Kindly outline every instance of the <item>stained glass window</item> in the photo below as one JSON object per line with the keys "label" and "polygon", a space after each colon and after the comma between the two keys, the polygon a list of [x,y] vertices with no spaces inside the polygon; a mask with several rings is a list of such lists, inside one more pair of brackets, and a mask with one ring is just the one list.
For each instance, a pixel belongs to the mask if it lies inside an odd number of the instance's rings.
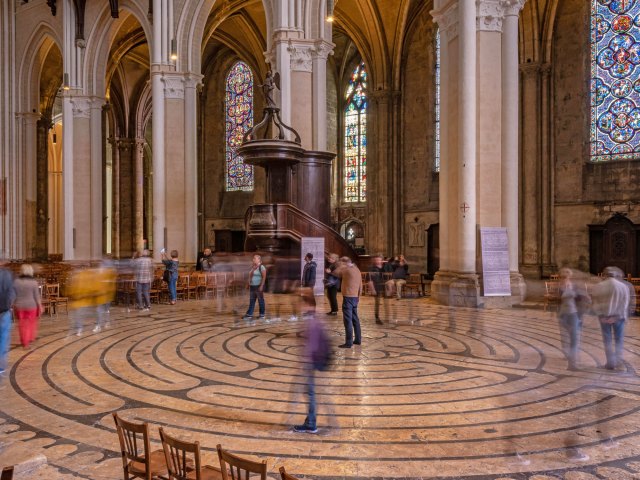
{"label": "stained glass window", "polygon": [[591,29],[591,160],[597,162],[613,160],[640,159],[640,83],[640,0],[592,0]]}
{"label": "stained glass window", "polygon": [[439,172],[440,168],[440,33],[438,28],[436,35],[436,50],[435,54],[436,58],[435,69],[435,147],[434,170],[435,172]]}
{"label": "stained glass window", "polygon": [[245,164],[241,156],[237,155],[236,148],[242,143],[243,135],[253,126],[253,77],[249,66],[242,62],[237,62],[230,70],[226,79],[225,107],[226,111],[225,131],[226,139],[226,191],[251,191],[253,187],[253,167]]}
{"label": "stained glass window", "polygon": [[366,92],[368,75],[363,61],[353,71],[346,93],[346,108],[344,116],[345,127],[344,148],[344,157],[345,161],[344,172],[344,202],[366,202],[366,148],[367,144],[366,129],[366,121],[367,99]]}

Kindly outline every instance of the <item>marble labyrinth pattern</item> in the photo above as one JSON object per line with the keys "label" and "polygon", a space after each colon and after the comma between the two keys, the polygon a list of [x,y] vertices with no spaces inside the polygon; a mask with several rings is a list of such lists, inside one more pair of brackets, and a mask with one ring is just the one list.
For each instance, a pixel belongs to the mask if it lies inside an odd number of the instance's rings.
{"label": "marble labyrinth pattern", "polygon": [[[205,461],[215,463],[214,447],[218,442],[238,453],[266,458],[273,479],[280,465],[299,477],[323,479],[416,479],[421,478],[554,479],[640,478],[640,381],[635,373],[640,364],[640,330],[633,319],[627,331],[626,372],[611,373],[597,368],[603,357],[600,334],[595,318],[586,319],[579,371],[567,372],[554,315],[536,310],[479,311],[438,306],[418,298],[391,302],[384,313],[389,323],[377,327],[373,322],[369,297],[362,300],[363,347],[336,353],[334,369],[317,374],[320,434],[293,434],[290,426],[303,421],[306,408],[301,340],[302,321],[290,321],[289,297],[268,297],[269,321],[252,324],[237,321],[230,301],[192,301],[174,306],[157,306],[148,316],[113,308],[110,328],[93,335],[89,324],[82,336],[69,335],[66,316],[44,320],[40,339],[29,352],[15,346],[11,353],[12,369],[0,388],[0,429],[5,447],[44,454],[62,478],[123,478],[111,411],[118,411],[127,418],[151,422],[155,444],[159,424],[185,439],[198,439],[205,448]],[[331,317],[329,325],[337,345],[343,333],[341,317]],[[570,447],[579,447],[589,460],[571,462]]]}

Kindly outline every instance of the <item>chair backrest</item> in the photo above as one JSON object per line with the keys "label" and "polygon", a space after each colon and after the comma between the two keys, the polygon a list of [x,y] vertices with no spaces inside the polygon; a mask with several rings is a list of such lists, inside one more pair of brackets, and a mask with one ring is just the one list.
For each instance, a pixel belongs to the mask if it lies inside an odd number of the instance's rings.
{"label": "chair backrest", "polygon": [[50,283],[45,285],[45,287],[46,295],[51,298],[59,297],[59,290],[60,288],[59,283]]}
{"label": "chair backrest", "polygon": [[13,465],[8,467],[4,467],[1,475],[0,480],[12,480],[13,478],[14,469]]}
{"label": "chair backrest", "polygon": [[279,470],[281,477],[282,480],[299,480],[298,478],[286,473],[285,468],[283,465]]}
{"label": "chair backrest", "polygon": [[114,411],[113,416],[115,422],[120,445],[123,464],[123,468],[127,469],[129,461],[139,462],[145,465],[145,471],[149,473],[150,465],[150,459],[149,454],[150,450],[149,427],[147,423],[135,423],[126,421],[121,418]]}
{"label": "chair backrest", "polygon": [[559,282],[545,282],[546,293],[549,295],[553,295],[556,296],[560,294],[559,286],[560,286]]}
{"label": "chair backrest", "polygon": [[186,442],[171,436],[164,431],[161,426],[159,431],[165,457],[169,476],[169,480],[187,480],[187,475],[193,471],[193,466],[195,463],[195,468],[196,480],[201,480],[201,466],[200,447],[199,442]]}
{"label": "chair backrest", "polygon": [[266,480],[267,470],[267,466],[266,461],[255,462],[232,454],[227,451],[223,450],[220,444],[218,444],[217,448],[223,480],[249,480],[250,475],[251,473],[260,475],[260,480]]}

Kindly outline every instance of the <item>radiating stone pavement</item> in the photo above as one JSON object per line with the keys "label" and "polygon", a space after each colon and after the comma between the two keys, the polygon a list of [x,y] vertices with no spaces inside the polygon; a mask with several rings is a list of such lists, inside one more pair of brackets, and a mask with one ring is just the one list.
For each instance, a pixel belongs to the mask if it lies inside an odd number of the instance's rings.
{"label": "radiating stone pavement", "polygon": [[[363,345],[349,350],[336,349],[332,370],[317,374],[320,434],[293,434],[290,426],[303,421],[306,408],[301,332],[304,321],[291,319],[294,297],[268,296],[268,319],[251,324],[237,320],[231,309],[240,308],[245,298],[180,302],[175,306],[156,305],[149,314],[113,307],[109,329],[93,334],[89,318],[82,335],[70,334],[66,316],[43,319],[39,338],[29,351],[18,346],[16,327],[10,356],[11,368],[0,386],[0,465],[43,454],[48,463],[21,478],[123,478],[111,411],[118,411],[124,418],[150,422],[156,448],[160,424],[181,438],[199,440],[205,448],[205,461],[216,464],[215,447],[217,443],[238,453],[266,459],[273,479],[281,465],[301,478],[392,479],[445,478],[484,479],[571,480],[640,478],[640,381],[635,371],[640,368],[640,331],[637,318],[629,321],[626,338],[626,371],[612,373],[599,368],[604,356],[596,318],[585,318],[579,371],[567,371],[560,345],[560,334],[554,314],[535,309],[489,310],[457,309],[436,305],[425,299],[388,300],[385,326],[372,322],[372,299],[362,298]],[[324,299],[317,308],[327,322],[336,345],[343,342],[342,317],[326,317]]]}

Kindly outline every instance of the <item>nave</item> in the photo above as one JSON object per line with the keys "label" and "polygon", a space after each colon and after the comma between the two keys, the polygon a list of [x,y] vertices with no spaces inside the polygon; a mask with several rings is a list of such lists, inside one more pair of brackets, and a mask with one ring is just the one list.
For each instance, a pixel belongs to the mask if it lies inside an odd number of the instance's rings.
{"label": "nave", "polygon": [[[372,297],[361,298],[363,346],[346,351],[336,348],[332,370],[316,373],[320,432],[316,435],[292,433],[291,427],[303,420],[306,409],[301,332],[302,320],[292,318],[291,296],[268,295],[266,321],[245,324],[232,310],[245,308],[245,297],[181,302],[174,306],[160,305],[145,313],[112,307],[109,328],[95,334],[88,322],[81,337],[70,333],[67,315],[43,318],[38,341],[27,351],[18,346],[16,327],[10,355],[11,370],[0,385],[0,464],[34,461],[37,468],[23,478],[67,478],[122,479],[122,466],[111,411],[126,419],[150,422],[154,449],[159,447],[158,426],[187,441],[199,440],[204,448],[204,462],[215,464],[217,442],[239,454],[267,460],[270,478],[278,478],[278,468],[284,464],[290,474],[309,479],[383,479],[454,478],[477,479],[628,479],[640,477],[640,381],[635,373],[640,367],[640,328],[632,318],[626,332],[625,372],[609,372],[599,368],[604,358],[601,335],[594,316],[585,319],[578,371],[567,371],[555,314],[537,309],[485,310],[445,307],[422,298],[388,300],[384,326],[374,324]],[[335,345],[343,341],[342,317],[326,317]],[[318,304],[318,313],[325,318],[326,304],[323,298]],[[582,458],[571,455],[578,448]]]}

